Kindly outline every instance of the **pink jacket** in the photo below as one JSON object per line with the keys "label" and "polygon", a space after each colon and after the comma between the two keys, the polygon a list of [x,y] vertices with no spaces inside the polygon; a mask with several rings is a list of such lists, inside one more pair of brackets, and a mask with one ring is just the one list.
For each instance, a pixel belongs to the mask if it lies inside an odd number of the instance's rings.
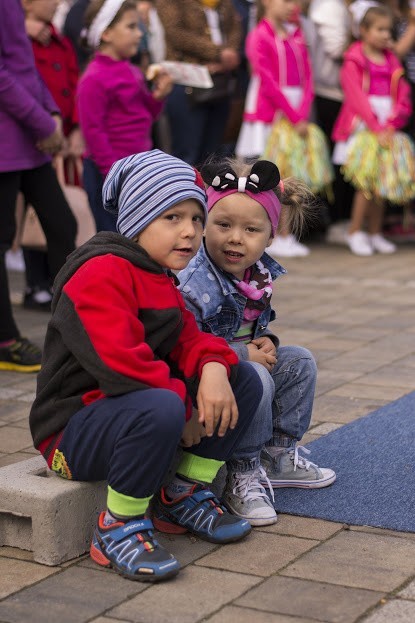
{"label": "pink jacket", "polygon": [[118,61],[98,52],[88,66],[78,84],[77,99],[80,124],[88,147],[85,155],[94,161],[103,175],[107,174],[112,164],[117,160],[132,154],[150,150],[152,146],[151,133],[152,125],[162,110],[163,103],[155,100],[146,85],[143,73],[127,60]]}
{"label": "pink jacket", "polygon": [[314,96],[312,88],[312,74],[310,61],[306,45],[301,30],[297,27],[289,36],[289,42],[296,56],[304,93],[300,107],[296,109],[292,108],[282,91],[282,87],[286,86],[284,78],[286,67],[285,59],[279,52],[281,48],[277,35],[271,23],[264,19],[254,28],[248,36],[246,46],[246,53],[251,65],[252,77],[245,107],[244,120],[251,121],[262,121],[266,123],[272,123],[277,112],[281,112],[294,124],[308,119],[312,101]]}
{"label": "pink jacket", "polygon": [[391,83],[390,92],[393,102],[392,111],[384,127],[380,124],[370,106],[367,94],[369,90],[370,76],[367,59],[364,55],[362,47],[362,42],[358,41],[350,46],[345,55],[345,59],[340,74],[340,80],[344,93],[344,102],[334,126],[332,136],[333,140],[338,141],[347,140],[361,120],[373,132],[378,133],[387,127],[397,130],[405,126],[412,112],[410,88],[403,76],[404,71],[397,57],[390,50],[385,50],[386,60],[389,66]]}

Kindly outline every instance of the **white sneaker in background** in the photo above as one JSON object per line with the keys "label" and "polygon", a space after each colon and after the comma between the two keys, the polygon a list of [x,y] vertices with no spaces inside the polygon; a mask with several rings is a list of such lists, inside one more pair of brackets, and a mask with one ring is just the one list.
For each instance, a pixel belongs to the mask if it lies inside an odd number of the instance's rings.
{"label": "white sneaker in background", "polygon": [[296,240],[294,236],[292,234],[285,236],[277,235],[268,248],[267,252],[278,257],[304,257],[310,254],[310,249]]}
{"label": "white sneaker in background", "polygon": [[347,235],[347,242],[352,253],[359,256],[371,256],[373,253],[373,249],[369,237],[364,231],[358,231]]}
{"label": "white sneaker in background", "polygon": [[340,221],[329,226],[326,233],[326,242],[332,244],[336,244],[347,245],[347,234],[349,226],[349,221]]}
{"label": "white sneaker in background", "polygon": [[11,250],[6,251],[5,257],[5,261],[6,269],[12,271],[21,272],[25,272],[25,264],[22,249],[18,249],[15,251]]}
{"label": "white sneaker in background", "polygon": [[396,245],[386,239],[380,234],[377,234],[370,236],[370,240],[373,250],[374,250],[382,254],[390,254],[395,253],[397,249]]}

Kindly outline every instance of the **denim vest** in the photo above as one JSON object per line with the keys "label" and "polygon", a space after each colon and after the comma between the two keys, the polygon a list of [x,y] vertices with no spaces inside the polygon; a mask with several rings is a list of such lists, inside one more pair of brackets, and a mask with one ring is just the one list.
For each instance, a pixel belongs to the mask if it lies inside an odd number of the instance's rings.
{"label": "denim vest", "polygon": [[[237,290],[230,278],[213,263],[206,251],[203,243],[196,256],[191,260],[186,269],[182,270],[178,275],[180,283],[179,288],[184,298],[187,307],[195,315],[198,326],[202,330],[223,338],[230,343],[241,326],[247,298]],[[275,340],[275,336],[267,328],[269,323],[277,316],[269,304],[256,321],[254,331],[254,339],[267,334]],[[269,271],[273,281],[287,271],[268,255],[264,253],[260,259]]]}

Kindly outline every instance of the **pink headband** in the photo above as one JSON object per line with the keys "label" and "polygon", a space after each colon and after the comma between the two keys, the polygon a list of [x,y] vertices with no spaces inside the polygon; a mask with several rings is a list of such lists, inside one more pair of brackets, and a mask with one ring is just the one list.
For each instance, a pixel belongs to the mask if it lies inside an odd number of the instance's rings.
{"label": "pink headband", "polygon": [[208,212],[212,209],[215,204],[221,199],[229,195],[240,192],[244,193],[254,200],[258,202],[266,211],[272,226],[272,235],[275,235],[279,220],[281,209],[281,205],[275,193],[271,190],[254,193],[239,185],[241,188],[234,188],[222,191],[217,191],[211,186],[207,187],[208,207]]}

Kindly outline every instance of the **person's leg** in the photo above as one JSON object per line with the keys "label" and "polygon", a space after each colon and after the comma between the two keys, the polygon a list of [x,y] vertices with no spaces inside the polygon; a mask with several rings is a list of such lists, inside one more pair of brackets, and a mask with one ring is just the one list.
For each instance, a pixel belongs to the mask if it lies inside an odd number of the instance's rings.
{"label": "person's leg", "polygon": [[12,245],[15,234],[16,225],[15,220],[15,212],[16,200],[20,184],[20,172],[11,172],[9,173],[0,173],[0,195],[1,199],[0,220],[0,343],[12,341],[20,336],[19,331],[15,323],[12,312],[7,273],[5,263],[5,253]]}
{"label": "person's leg", "polygon": [[104,210],[102,198],[103,177],[96,165],[91,159],[87,158],[84,160],[83,173],[83,181],[85,190],[88,196],[89,205],[95,221],[97,232],[102,231],[116,231],[116,216]]}
{"label": "person's leg", "polygon": [[191,106],[184,87],[180,85],[175,85],[171,93],[168,97],[165,110],[169,121],[172,150],[172,154],[177,157],[192,165],[198,164],[198,160],[200,153],[200,146],[203,140],[207,112],[205,106],[197,105]]}
{"label": "person's leg", "polygon": [[41,363],[41,350],[25,338],[22,338],[14,321],[10,299],[8,279],[5,263],[5,253],[12,245],[16,230],[15,213],[16,199],[21,181],[21,172],[12,172],[8,173],[0,173],[0,196],[1,200],[0,215],[0,370],[8,370],[22,372],[39,372]]}
{"label": "person's leg", "polygon": [[49,270],[48,260],[46,251],[23,247],[23,253],[25,264],[26,286],[23,303],[23,307],[27,309],[32,309],[50,312],[52,296],[50,290],[52,285]]}
{"label": "person's leg", "polygon": [[[233,514],[246,519],[254,526],[269,525],[277,522],[277,515],[270,499],[261,483],[261,478],[266,481],[266,474],[260,464],[261,450],[265,444],[272,436],[272,407],[275,391],[274,383],[270,374],[264,366],[255,362],[248,362],[256,371],[261,380],[263,393],[250,425],[236,448],[232,457],[227,462],[227,473],[226,484],[222,496],[222,500],[225,505]],[[273,499],[273,490],[269,484],[270,495]]]}
{"label": "person's leg", "polygon": [[53,280],[65,262],[68,255],[74,250],[77,227],[75,218],[67,202],[57,178],[55,171],[49,162],[41,167],[22,172],[22,191],[27,202],[32,204],[38,216],[47,240],[49,271]]}
{"label": "person's leg", "polygon": [[70,419],[56,448],[49,460],[52,469],[61,476],[69,479],[91,481],[108,480],[107,513],[100,514],[91,547],[91,557],[100,565],[111,566],[124,575],[132,579],[148,581],[168,578],[177,573],[180,567],[176,559],[155,541],[152,534],[153,524],[145,515],[152,496],[157,490],[172,460],[183,429],[185,418],[185,406],[178,396],[171,391],[155,389],[140,391],[97,401],[81,410]]}
{"label": "person's leg", "polygon": [[273,433],[262,453],[261,460],[272,486],[276,487],[287,486],[291,487],[314,488],[327,486],[335,481],[335,473],[331,470],[319,467],[299,456],[297,444],[309,427],[312,413],[317,375],[317,369],[315,361],[311,353],[307,349],[296,346],[279,347],[277,354],[278,360],[271,373],[275,388],[275,394],[273,404]]}
{"label": "person's leg", "polygon": [[[156,497],[153,512],[155,526],[163,532],[181,533],[189,530],[207,540],[218,543],[229,542],[243,538],[251,529],[248,521],[229,515],[219,503],[212,492],[198,483],[212,483],[222,465],[232,457],[252,423],[252,420],[262,396],[262,382],[254,369],[248,362],[239,362],[237,378],[232,385],[238,407],[239,417],[235,429],[227,431],[224,437],[213,436],[203,438],[200,443],[184,451],[172,483],[166,488],[162,488],[160,495]],[[175,494],[169,496],[168,491]]]}
{"label": "person's leg", "polygon": [[368,230],[370,243],[374,251],[376,251],[382,254],[390,254],[396,251],[396,245],[384,238],[382,232],[385,208],[385,202],[380,200],[378,201],[372,200],[369,206],[368,215]]}
{"label": "person's leg", "polygon": [[364,256],[370,256],[373,252],[368,236],[363,230],[364,225],[370,209],[371,200],[365,197],[364,193],[359,190],[355,192],[353,201],[350,225],[347,240],[350,249],[355,255]]}

